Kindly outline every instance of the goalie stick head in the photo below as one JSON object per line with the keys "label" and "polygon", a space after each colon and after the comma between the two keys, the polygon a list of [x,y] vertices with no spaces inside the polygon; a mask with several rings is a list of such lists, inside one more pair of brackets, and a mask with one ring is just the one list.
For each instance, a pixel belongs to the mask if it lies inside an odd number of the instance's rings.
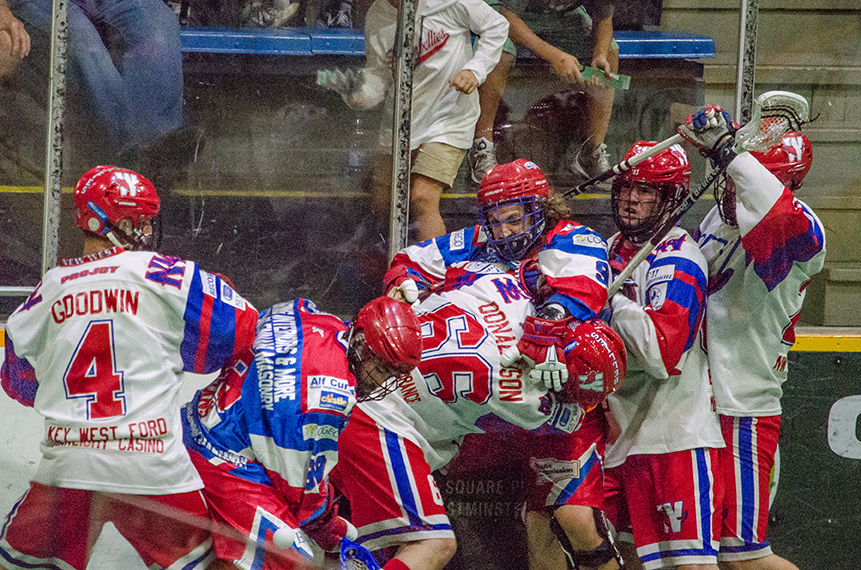
{"label": "goalie stick head", "polygon": [[350,370],[357,380],[356,393],[358,401],[377,400],[394,391],[401,381],[405,379],[420,362],[422,350],[421,329],[418,319],[409,304],[384,296],[375,299],[363,307],[350,325],[347,356]]}
{"label": "goalie stick head", "polygon": [[550,193],[549,184],[541,169],[533,162],[523,159],[519,159],[512,162],[495,166],[483,177],[478,193],[478,199],[481,210],[481,221],[488,240],[488,247],[503,259],[514,262],[524,260],[531,248],[541,237],[545,228],[545,214],[544,201]]}
{"label": "goalie stick head", "polygon": [[85,231],[107,239],[114,244],[130,249],[142,249],[147,247],[152,235],[152,219],[158,214],[160,201],[155,188],[149,180],[137,173],[128,169],[111,166],[97,166],[86,172],[77,183],[74,193],[76,213],[76,225]]}
{"label": "goalie stick head", "polygon": [[[687,155],[680,145],[675,145],[643,161],[615,178],[612,185],[611,204],[614,221],[624,237],[635,244],[643,243],[651,237],[669,212],[673,211],[688,195],[690,183],[691,169]],[[639,141],[630,148],[623,159],[627,160],[659,143],[648,141]]]}

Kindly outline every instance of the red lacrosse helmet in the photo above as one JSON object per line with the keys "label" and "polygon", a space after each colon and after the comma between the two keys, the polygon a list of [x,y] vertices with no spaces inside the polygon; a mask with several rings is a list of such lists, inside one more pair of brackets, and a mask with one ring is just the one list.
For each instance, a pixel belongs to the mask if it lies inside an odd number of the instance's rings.
{"label": "red lacrosse helmet", "polygon": [[751,152],[759,161],[787,187],[793,192],[799,189],[812,164],[812,147],[808,138],[801,133],[790,131],[784,135],[781,141],[764,152]]}
{"label": "red lacrosse helmet", "polygon": [[[111,166],[97,166],[86,172],[77,183],[74,193],[76,212],[76,225],[85,231],[106,237],[116,244],[137,248],[146,241],[146,237],[141,230],[142,226],[158,213],[160,202],[153,184],[143,176],[127,169]],[[127,234],[117,228],[118,223],[125,218],[131,219],[133,227],[132,235]],[[127,244],[120,244],[116,238],[124,240]]]}
{"label": "red lacrosse helmet", "polygon": [[[357,379],[357,399],[361,401],[371,399],[369,392],[362,393],[363,375],[362,362],[375,357],[384,365],[394,380],[383,385],[381,390],[371,390],[374,394],[374,399],[380,398],[397,388],[399,381],[407,377],[421,360],[422,346],[421,326],[416,315],[410,305],[383,295],[373,300],[361,309],[351,325],[348,359],[351,371]],[[363,336],[355,335],[359,331],[363,331]]]}
{"label": "red lacrosse helmet", "polygon": [[[548,181],[539,167],[533,162],[523,159],[519,159],[512,162],[495,166],[483,178],[478,191],[478,199],[481,210],[482,224],[488,239],[487,245],[502,258],[509,261],[522,261],[531,247],[536,243],[543,233],[545,218],[543,201],[550,191]],[[520,213],[515,215],[505,214],[502,210],[510,206],[520,206]],[[513,234],[506,236],[502,226],[518,228]]]}
{"label": "red lacrosse helmet", "polygon": [[[612,187],[611,203],[614,222],[626,238],[635,243],[643,243],[652,235],[667,213],[671,211],[687,197],[690,183],[691,171],[689,160],[683,148],[679,145],[675,145],[643,161],[615,178]],[[640,218],[632,224],[630,214],[622,215],[626,201],[621,200],[622,189],[630,189],[636,185],[645,185],[656,189],[659,202],[651,211],[649,215]],[[631,158],[658,144],[653,141],[639,141],[632,146],[624,156],[623,161]]]}

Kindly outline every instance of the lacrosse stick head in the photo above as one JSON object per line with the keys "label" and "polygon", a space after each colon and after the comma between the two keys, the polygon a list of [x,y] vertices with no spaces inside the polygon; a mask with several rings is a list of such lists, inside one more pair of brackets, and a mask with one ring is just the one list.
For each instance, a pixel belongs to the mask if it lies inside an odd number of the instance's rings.
{"label": "lacrosse stick head", "polygon": [[[754,101],[751,120],[743,127],[736,132],[733,150],[737,154],[746,151],[753,153],[764,153],[781,144],[782,140],[788,133],[796,131],[809,121],[809,104],[803,96],[791,92],[781,91],[771,91],[762,94]],[[725,224],[737,226],[735,207],[735,189],[734,184],[725,173],[720,173],[714,187],[714,195],[720,216]],[[812,152],[808,156],[812,161]],[[807,146],[809,150],[809,140]]]}
{"label": "lacrosse stick head", "polygon": [[[612,212],[614,221],[625,238],[636,244],[645,243],[670,212],[674,210],[688,195],[691,173],[690,163],[686,153],[680,145],[673,145],[618,175],[613,181],[611,197]],[[641,141],[630,147],[622,161],[628,160],[654,146],[657,142]]]}
{"label": "lacrosse stick head", "polygon": [[381,566],[376,561],[370,551],[344,537],[340,543],[340,561],[339,570],[381,570]]}
{"label": "lacrosse stick head", "polygon": [[736,132],[733,150],[738,154],[745,151],[763,152],[779,142],[787,132],[800,130],[801,126],[809,121],[809,106],[807,100],[802,96],[788,91],[771,91],[762,94],[754,101],[751,120]]}

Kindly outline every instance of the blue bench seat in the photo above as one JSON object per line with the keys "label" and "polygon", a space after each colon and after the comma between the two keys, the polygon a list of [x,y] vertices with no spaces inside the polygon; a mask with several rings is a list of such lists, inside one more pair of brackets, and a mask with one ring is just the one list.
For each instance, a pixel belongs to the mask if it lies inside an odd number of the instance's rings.
{"label": "blue bench seat", "polygon": [[[348,29],[325,29],[303,28],[276,29],[256,28],[218,29],[202,28],[181,28],[182,51],[190,53],[255,54],[299,56],[330,55],[364,56],[364,37],[362,30]],[[620,47],[620,59],[688,59],[711,58],[716,57],[714,40],[710,37],[680,32],[650,31],[618,31],[614,36]]]}

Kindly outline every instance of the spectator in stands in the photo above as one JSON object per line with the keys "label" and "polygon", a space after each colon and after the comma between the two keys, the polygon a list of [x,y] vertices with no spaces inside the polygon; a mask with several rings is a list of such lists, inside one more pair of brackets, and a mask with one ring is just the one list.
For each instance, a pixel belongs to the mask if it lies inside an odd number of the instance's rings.
{"label": "spectator in stands", "polygon": [[[181,126],[183,81],[178,18],[162,0],[72,0],[68,5],[68,42],[67,47],[68,115],[79,119],[87,130],[86,142],[97,147],[92,149],[96,154],[93,158],[101,163],[110,162],[137,169],[159,187],[167,174],[173,176],[196,143],[197,133],[176,130]],[[47,56],[51,38],[52,0],[8,0],[11,11],[33,35],[33,47],[41,52],[31,59],[34,65],[45,66],[49,60]],[[0,30],[4,18],[0,13]]]}
{"label": "spectator in stands", "polygon": [[[422,241],[446,234],[446,227],[439,211],[439,202],[444,188],[452,185],[464,156],[472,144],[473,132],[480,110],[477,88],[497,63],[508,32],[506,20],[480,0],[462,0],[455,2],[432,0],[418,4],[416,20],[422,22],[419,28],[421,50],[417,57],[413,80],[411,139],[412,158],[410,208],[415,221],[418,241]],[[398,0],[376,0],[367,13],[365,24],[366,67],[357,74],[352,73],[321,82],[323,86],[338,91],[352,109],[371,109],[386,99],[391,108],[393,85],[393,49],[397,25]],[[383,158],[374,172],[372,200],[376,213],[388,212],[391,180],[390,159]],[[383,128],[380,142],[388,147],[392,141],[390,130]],[[479,36],[474,51],[470,40],[470,32]],[[392,123],[387,117],[386,127]]]}
{"label": "spectator in stands", "polygon": [[16,18],[12,14],[4,0],[0,0],[0,80],[13,71],[19,60],[27,56],[30,50],[30,39],[22,23]]}
{"label": "spectator in stands", "polygon": [[[575,144],[568,149],[565,158],[565,168],[572,173],[590,177],[611,167],[605,140],[613,105],[614,90],[600,85],[596,77],[584,82],[580,69],[581,61],[591,61],[590,66],[607,74],[618,72],[618,46],[613,39],[613,5],[611,1],[596,0],[591,17],[578,0],[567,1],[561,0],[503,0],[499,11],[509,22],[509,37],[516,45],[525,47],[550,64],[553,72],[569,85],[584,88],[594,101],[585,120],[585,131],[590,135],[584,149]],[[493,138],[494,121],[516,53],[514,45],[509,42],[498,64],[479,89],[481,112],[476,127],[473,145],[469,157],[471,178],[476,184],[497,163]]]}

